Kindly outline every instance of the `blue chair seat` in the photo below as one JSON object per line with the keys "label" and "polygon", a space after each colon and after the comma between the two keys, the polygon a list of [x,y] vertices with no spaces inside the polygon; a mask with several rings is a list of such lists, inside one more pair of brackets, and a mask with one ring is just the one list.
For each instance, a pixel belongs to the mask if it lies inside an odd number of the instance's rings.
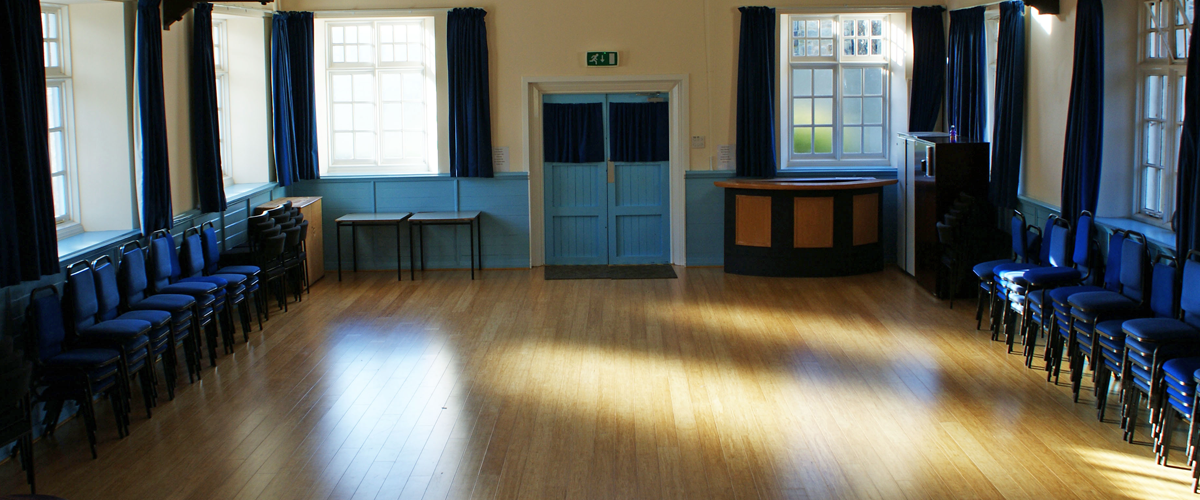
{"label": "blue chair seat", "polygon": [[49,358],[46,363],[52,365],[80,367],[101,367],[112,365],[115,371],[115,364],[119,361],[120,356],[119,352],[109,349],[87,348],[82,348],[63,352]]}
{"label": "blue chair seat", "polygon": [[1176,340],[1187,337],[1200,335],[1200,331],[1180,321],[1168,318],[1141,318],[1128,320],[1123,325],[1123,329],[1126,335],[1133,338],[1150,342],[1158,342]]}
{"label": "blue chair seat", "polygon": [[221,267],[215,274],[219,275],[226,274],[239,274],[248,276],[258,274],[261,270],[258,266],[248,265],[237,265],[233,266]]}
{"label": "blue chair seat", "polygon": [[144,335],[149,332],[152,326],[149,322],[138,320],[126,319],[124,320],[113,320],[101,322],[96,324],[79,330],[79,334],[91,337],[93,336],[108,337],[130,337]]}
{"label": "blue chair seat", "polygon": [[1091,292],[1079,293],[1071,296],[1068,301],[1071,307],[1071,314],[1081,319],[1094,320],[1097,313],[1101,312],[1108,313],[1135,312],[1140,308],[1138,303],[1116,292],[1107,291],[1103,292]]}
{"label": "blue chair seat", "polygon": [[1100,291],[1105,291],[1102,287],[1087,285],[1061,287],[1050,290],[1047,294],[1054,304],[1056,311],[1061,311],[1063,315],[1069,314],[1069,299],[1073,294]]}
{"label": "blue chair seat", "polygon": [[1186,418],[1190,419],[1192,411],[1192,398],[1190,397],[1183,399],[1179,399],[1176,395],[1168,394],[1167,403],[1170,407],[1174,409]]}
{"label": "blue chair seat", "polygon": [[[972,269],[975,275],[982,281],[990,281],[994,276],[994,270],[997,266],[1015,263],[1010,259],[1000,259],[976,264]],[[228,268],[224,268],[219,272],[223,272]]]}
{"label": "blue chair seat", "polygon": [[224,289],[229,286],[229,282],[227,280],[220,277],[212,276],[196,276],[182,279],[175,284],[186,283],[210,283]]}
{"label": "blue chair seat", "polygon": [[1044,288],[1066,285],[1076,283],[1082,279],[1083,275],[1081,271],[1070,267],[1042,267],[1028,270],[1020,275],[1019,280],[1023,280],[1026,285],[1035,287]]}
{"label": "blue chair seat", "polygon": [[151,324],[151,329],[156,330],[169,326],[172,316],[170,312],[159,310],[148,310],[135,310],[124,313],[117,317],[116,320],[136,320],[145,321]]}
{"label": "blue chair seat", "polygon": [[1192,406],[1191,402],[1194,397],[1194,393],[1183,388],[1169,384],[1165,386],[1169,397],[1173,397],[1182,401],[1186,401],[1185,406],[1190,407]]}
{"label": "blue chair seat", "polygon": [[162,287],[158,293],[175,293],[189,295],[205,294],[212,295],[218,291],[219,287],[214,284],[206,282],[190,281],[181,281]]}
{"label": "blue chair seat", "polygon": [[1122,326],[1126,320],[1121,319],[1103,321],[1096,325],[1094,330],[1102,339],[1105,338],[1113,339],[1120,342],[1123,347],[1125,337]]}
{"label": "blue chair seat", "polygon": [[167,311],[172,313],[189,312],[195,303],[195,299],[191,295],[183,294],[158,294],[146,298],[136,303],[130,304],[130,309],[137,310],[154,310]]}
{"label": "blue chair seat", "polygon": [[1165,362],[1162,368],[1166,376],[1168,382],[1175,384],[1181,387],[1195,387],[1193,376],[1196,370],[1200,370],[1200,357],[1191,357],[1189,358],[1176,358]]}
{"label": "blue chair seat", "polygon": [[1100,337],[1097,342],[1107,351],[1110,351],[1119,356],[1124,350],[1124,341],[1118,341],[1108,338]]}

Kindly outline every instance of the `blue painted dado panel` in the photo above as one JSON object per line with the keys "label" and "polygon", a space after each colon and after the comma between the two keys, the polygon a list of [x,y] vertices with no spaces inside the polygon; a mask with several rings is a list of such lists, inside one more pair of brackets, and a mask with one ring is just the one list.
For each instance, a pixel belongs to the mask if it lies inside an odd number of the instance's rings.
{"label": "blue painted dado panel", "polygon": [[[322,196],[322,202],[326,271],[337,272],[337,239],[335,219],[349,213],[478,210],[484,213],[481,222],[483,234],[483,265],[487,268],[520,268],[529,266],[528,174],[524,173],[500,173],[490,179],[473,178],[461,179],[442,175],[432,176],[332,178],[298,182],[289,188],[291,196]],[[425,227],[426,268],[439,269],[467,269],[470,260],[469,229],[465,226]],[[359,268],[370,270],[396,269],[396,239],[392,227],[359,227],[357,234]],[[351,229],[345,228],[342,234],[343,269],[351,269]],[[400,242],[404,268],[408,268],[408,226],[402,226]]]}
{"label": "blue painted dado panel", "polygon": [[[724,189],[715,186],[714,182],[735,177],[733,171],[690,171],[685,174],[687,262],[688,266],[723,266],[724,246]],[[894,185],[883,187],[883,228],[884,256],[886,262],[895,262],[897,230],[898,189]],[[821,171],[800,173],[780,172],[778,177],[785,178],[790,177],[803,178],[841,176],[863,176],[890,179],[897,178],[894,171],[868,172],[840,171],[836,172]]]}

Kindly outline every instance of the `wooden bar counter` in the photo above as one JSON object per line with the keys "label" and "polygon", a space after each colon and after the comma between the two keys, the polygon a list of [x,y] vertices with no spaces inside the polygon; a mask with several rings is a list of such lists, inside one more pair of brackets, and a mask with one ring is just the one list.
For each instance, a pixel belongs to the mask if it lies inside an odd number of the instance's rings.
{"label": "wooden bar counter", "polygon": [[716,182],[716,186],[725,188],[725,237],[724,268],[727,273],[758,276],[797,277],[841,276],[874,272],[883,269],[882,224],[882,187],[898,183],[893,179],[884,180],[860,177],[830,178],[751,180],[736,179]]}

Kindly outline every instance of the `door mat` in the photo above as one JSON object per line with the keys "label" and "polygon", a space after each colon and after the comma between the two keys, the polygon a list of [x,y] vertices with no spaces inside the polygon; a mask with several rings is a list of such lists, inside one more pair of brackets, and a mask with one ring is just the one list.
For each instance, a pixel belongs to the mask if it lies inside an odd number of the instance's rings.
{"label": "door mat", "polygon": [[676,279],[677,277],[671,265],[661,265],[610,266],[602,265],[568,266],[544,266],[544,280],[596,279]]}

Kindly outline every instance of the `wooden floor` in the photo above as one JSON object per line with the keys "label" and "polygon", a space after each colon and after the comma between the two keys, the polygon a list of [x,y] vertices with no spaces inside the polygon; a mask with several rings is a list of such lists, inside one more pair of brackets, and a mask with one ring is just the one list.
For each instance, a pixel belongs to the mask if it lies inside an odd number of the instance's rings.
{"label": "wooden floor", "polygon": [[[1046,383],[1042,374],[974,328],[972,302],[951,309],[928,296],[900,271],[840,279],[768,279],[725,275],[718,269],[679,269],[677,280],[542,281],[541,270],[488,271],[474,282],[463,272],[428,272],[417,281],[396,282],[394,272],[350,273],[341,284],[328,276],[286,314],[278,314],[195,385],[185,385],[175,401],[161,403],[152,419],[135,412],[131,436],[118,441],[109,413],[101,411],[100,460],[90,460],[80,421],[66,422],[56,438],[36,444],[39,492],[69,498],[307,499],[482,498],[1142,498],[1191,498],[1189,471],[1155,465],[1148,446],[1124,444],[1116,424],[1097,422],[1090,404],[1072,404],[1067,388]],[[0,467],[0,491],[27,492],[20,469],[11,461]]]}

